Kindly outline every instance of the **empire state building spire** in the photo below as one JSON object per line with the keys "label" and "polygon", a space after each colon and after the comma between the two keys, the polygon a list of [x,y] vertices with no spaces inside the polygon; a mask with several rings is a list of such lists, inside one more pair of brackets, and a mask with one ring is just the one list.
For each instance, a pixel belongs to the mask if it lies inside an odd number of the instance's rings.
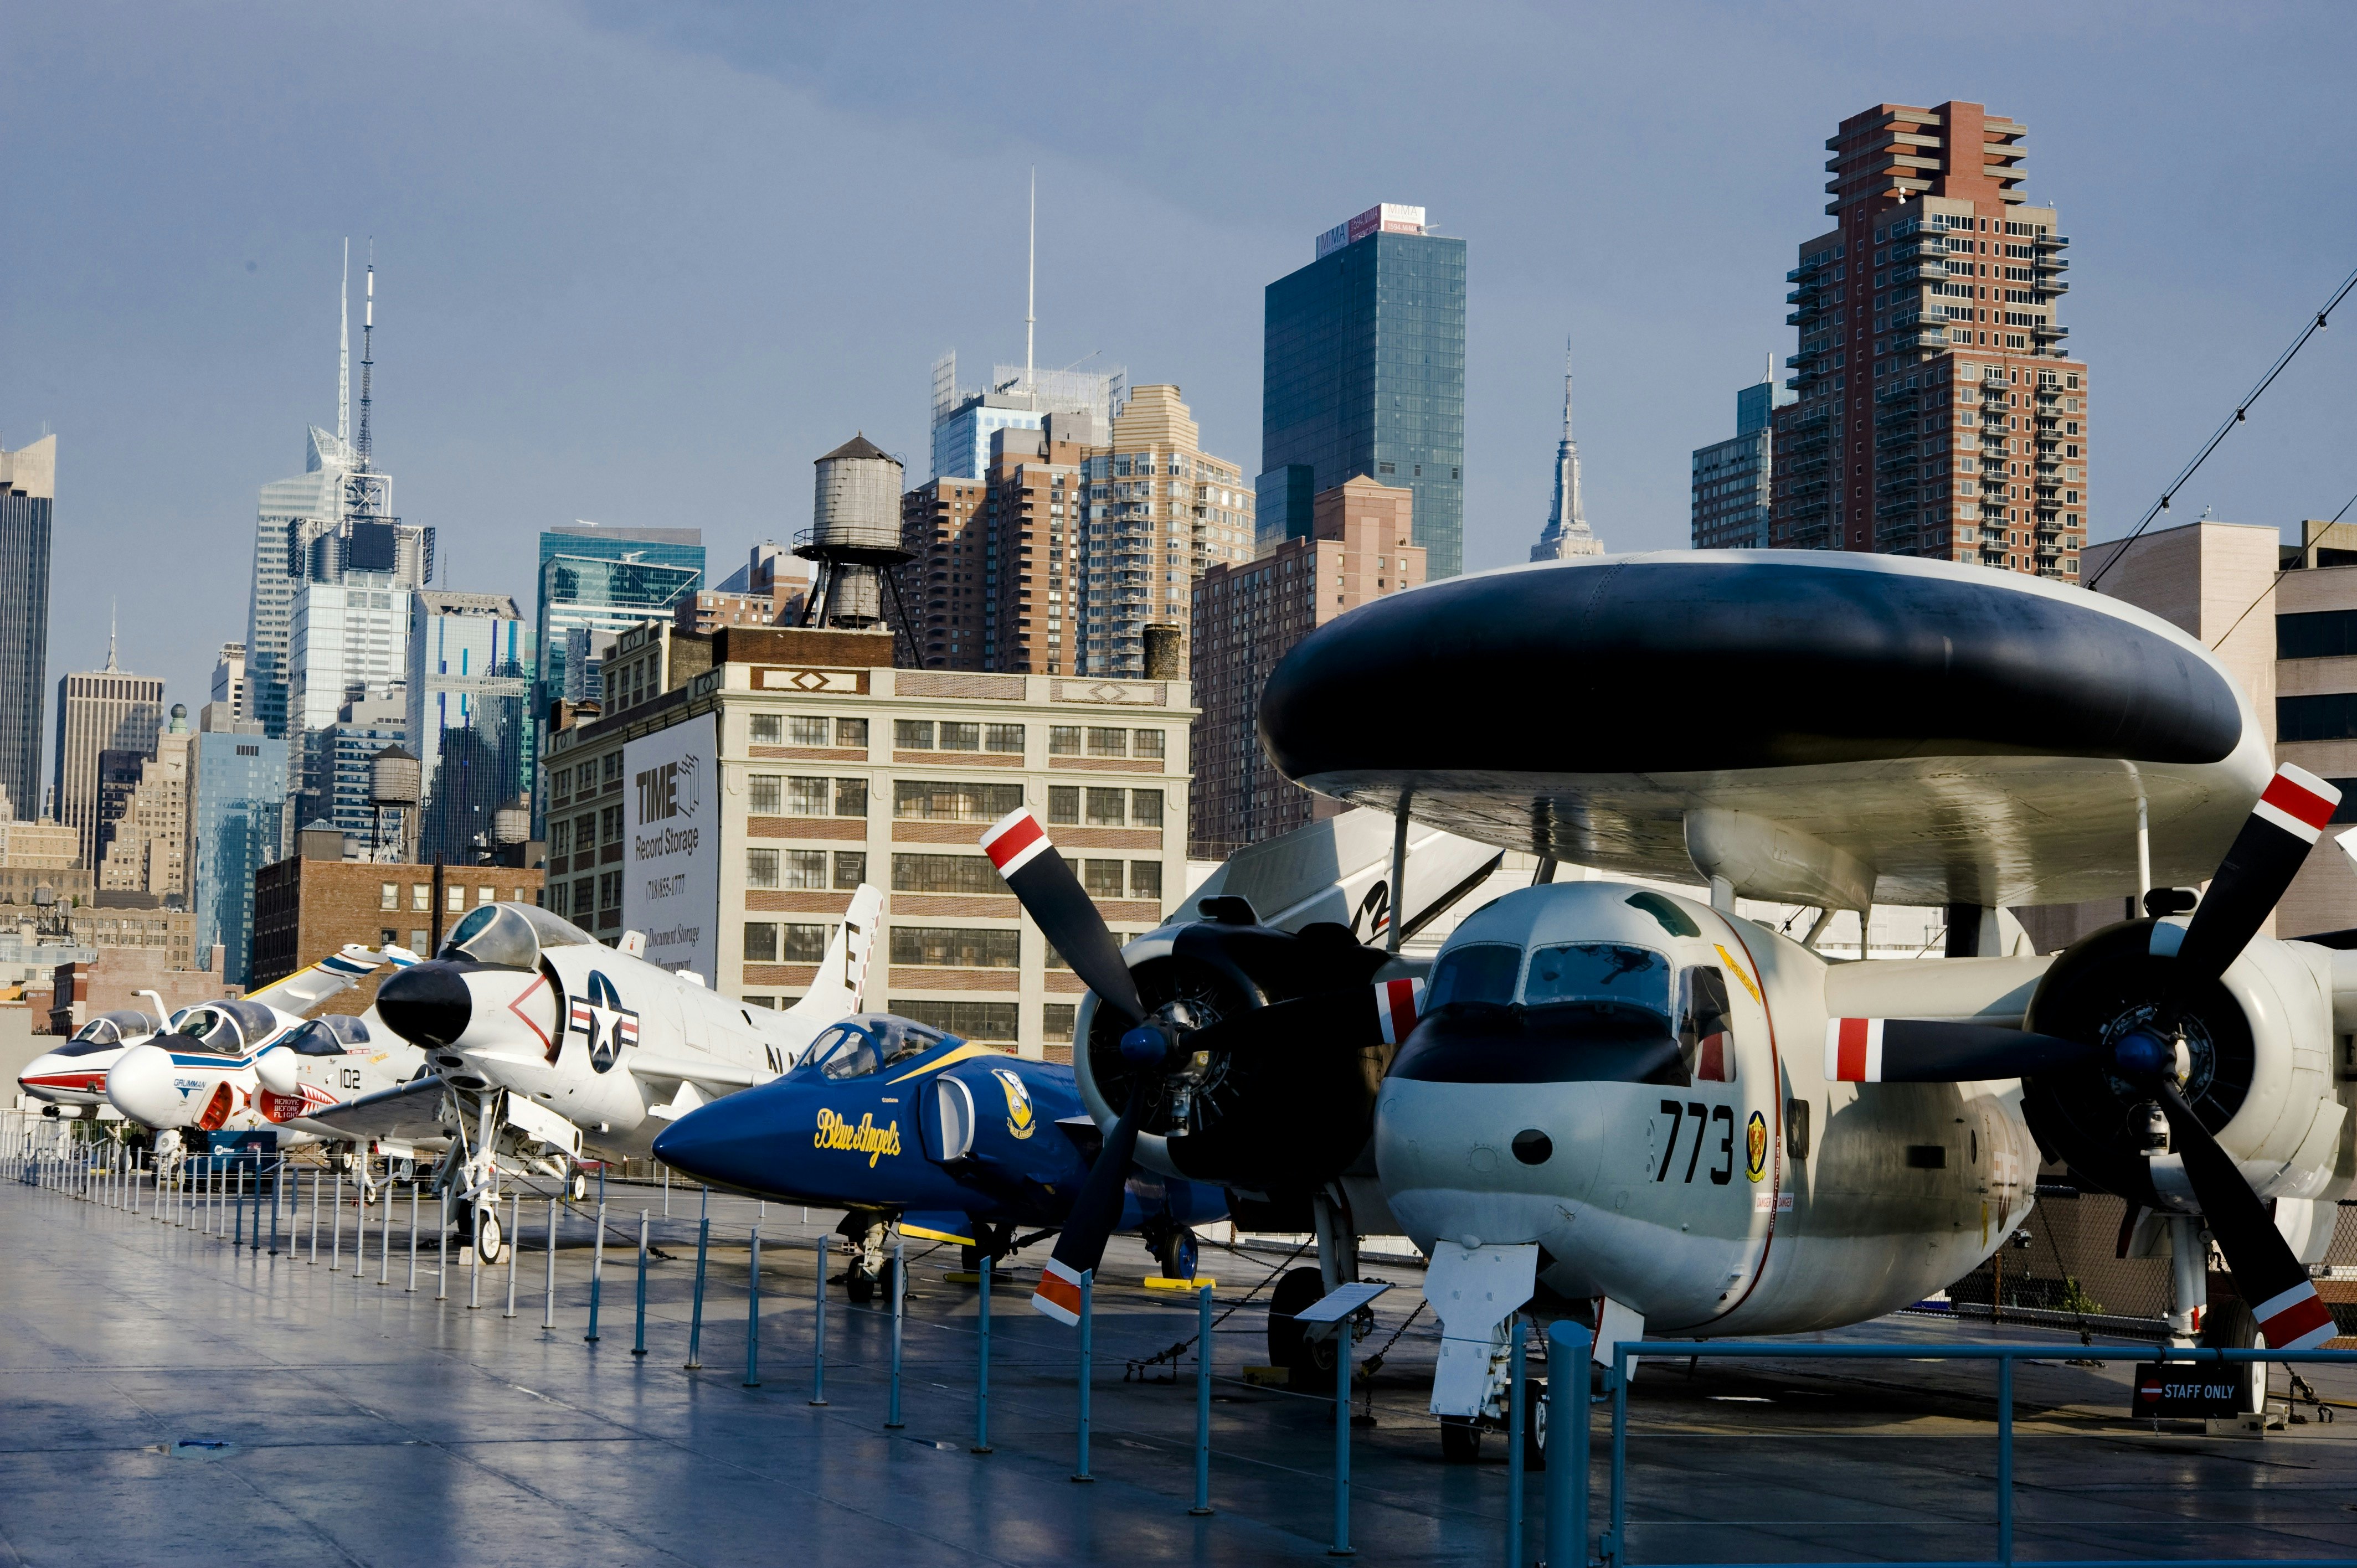
{"label": "empire state building spire", "polygon": [[1530,560],[1537,562],[1605,553],[1605,547],[1589,528],[1584,515],[1579,456],[1572,425],[1572,378],[1568,341],[1565,378],[1563,428],[1556,456],[1554,495],[1549,519],[1538,542],[1532,548]]}

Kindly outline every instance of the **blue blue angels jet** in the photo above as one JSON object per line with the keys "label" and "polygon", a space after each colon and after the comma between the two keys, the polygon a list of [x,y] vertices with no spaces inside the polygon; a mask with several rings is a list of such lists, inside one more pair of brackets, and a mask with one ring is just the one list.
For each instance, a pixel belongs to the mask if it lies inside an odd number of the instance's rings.
{"label": "blue blue angels jet", "polygon": [[[853,1300],[867,1300],[884,1273],[886,1234],[895,1220],[907,1237],[949,1241],[1001,1258],[1022,1230],[1060,1230],[1070,1217],[1103,1142],[1078,1091],[1072,1068],[1011,1056],[890,1014],[860,1014],[830,1026],[783,1077],[698,1108],[662,1133],[652,1145],[656,1158],[700,1181],[770,1198],[847,1210],[841,1229],[856,1249],[847,1282]],[[1226,1197],[1220,1187],[1161,1176],[1130,1165],[1114,1228],[1142,1234],[1168,1277],[1193,1278],[1197,1247],[1191,1227],[1226,1218]]]}

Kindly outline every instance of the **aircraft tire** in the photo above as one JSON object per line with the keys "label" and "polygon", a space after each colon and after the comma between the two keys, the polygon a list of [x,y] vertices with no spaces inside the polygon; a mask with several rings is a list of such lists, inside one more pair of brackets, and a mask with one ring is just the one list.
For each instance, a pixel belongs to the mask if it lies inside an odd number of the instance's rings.
{"label": "aircraft tire", "polygon": [[1447,1464],[1471,1464],[1479,1461],[1482,1432],[1474,1417],[1444,1415],[1439,1418],[1442,1457]]}
{"label": "aircraft tire", "polygon": [[[2258,1340],[2255,1320],[2247,1303],[2233,1298],[2205,1311],[2200,1343],[2209,1348],[2253,1348]],[[2253,1362],[2233,1369],[2233,1374],[2239,1394],[2238,1408],[2249,1413],[2264,1410],[2267,1363]]]}
{"label": "aircraft tire", "polygon": [[588,1186],[586,1174],[576,1171],[571,1180],[571,1197],[574,1202],[580,1202],[586,1200]]}
{"label": "aircraft tire", "polygon": [[1289,1270],[1278,1282],[1271,1296],[1266,1343],[1272,1365],[1288,1368],[1297,1386],[1313,1390],[1329,1389],[1333,1380],[1334,1350],[1330,1343],[1307,1341],[1295,1316],[1324,1294],[1322,1272],[1314,1266]]}
{"label": "aircraft tire", "polygon": [[1524,1433],[1523,1447],[1523,1467],[1527,1472],[1544,1471],[1548,1412],[1546,1398],[1547,1381],[1544,1379],[1526,1379],[1524,1382]]}
{"label": "aircraft tire", "polygon": [[1176,1230],[1160,1249],[1158,1260],[1165,1277],[1178,1280],[1193,1280],[1197,1275],[1199,1255],[1197,1239],[1190,1230],[1182,1227]]}
{"label": "aircraft tire", "polygon": [[495,1208],[490,1207],[479,1207],[475,1211],[474,1239],[478,1258],[485,1268],[496,1266],[504,1257],[505,1240],[502,1226]]}
{"label": "aircraft tire", "polygon": [[845,1287],[848,1299],[854,1305],[866,1305],[873,1300],[876,1293],[876,1282],[864,1274],[856,1262],[845,1273]]}

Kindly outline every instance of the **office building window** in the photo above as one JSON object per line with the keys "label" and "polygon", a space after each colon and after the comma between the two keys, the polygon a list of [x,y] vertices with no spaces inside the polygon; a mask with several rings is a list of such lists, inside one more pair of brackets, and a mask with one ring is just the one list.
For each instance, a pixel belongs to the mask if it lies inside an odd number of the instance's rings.
{"label": "office building window", "polygon": [[994,822],[1023,805],[1023,789],[1019,784],[1007,784],[911,780],[894,781],[894,816],[899,819],[986,822]]}
{"label": "office building window", "polygon": [[977,723],[942,722],[939,727],[939,744],[941,749],[973,751],[981,750],[982,737],[982,726]]}
{"label": "office building window", "polygon": [[1087,732],[1087,755],[1099,757],[1124,757],[1129,755],[1130,732],[1125,729],[1106,727],[1090,727]]}
{"label": "office building window", "polygon": [[839,890],[855,890],[866,880],[866,854],[862,852],[837,852],[834,856],[834,889]]}
{"label": "office building window", "polygon": [[1135,789],[1130,792],[1131,815],[1133,823],[1141,828],[1160,828],[1164,822],[1164,793],[1159,789]]}
{"label": "office building window", "polygon": [[895,748],[900,750],[934,749],[934,726],[931,721],[895,720]]}
{"label": "office building window", "polygon": [[1125,821],[1126,790],[1118,789],[1089,789],[1086,792],[1086,822],[1097,826],[1123,826]]}
{"label": "office building window", "polygon": [[1125,883],[1124,863],[1118,860],[1090,860],[1083,861],[1083,886],[1092,898],[1121,899],[1124,896]]}
{"label": "office building window", "polygon": [[1049,822],[1052,825],[1079,825],[1082,790],[1077,787],[1064,786],[1050,786],[1048,790]]}
{"label": "office building window", "polygon": [[841,748],[865,750],[869,743],[869,721],[864,718],[845,718],[834,721],[836,746]]}
{"label": "office building window", "polygon": [[[399,884],[387,882],[381,885],[381,895],[380,908],[385,910],[393,910],[399,908]],[[390,941],[395,939],[389,937],[385,940]]]}
{"label": "office building window", "polygon": [[838,817],[865,818],[867,813],[868,784],[865,778],[843,778],[834,780],[834,814]]}
{"label": "office building window", "polygon": [[1018,724],[995,724],[985,726],[984,746],[986,750],[996,753],[1021,753],[1025,748],[1025,725]]}
{"label": "office building window", "polygon": [[829,854],[821,850],[788,850],[783,853],[783,886],[789,888],[824,890],[829,885]]}
{"label": "office building window", "polygon": [[996,1043],[1012,1043],[1017,1038],[1017,1004],[1011,1003],[989,1003],[957,1001],[937,1001],[895,997],[888,1002],[889,1011],[959,1038]]}
{"label": "office building window", "polygon": [[748,717],[748,739],[751,744],[780,744],[782,733],[782,719],[780,715],[770,714],[755,714]]}
{"label": "office building window", "polygon": [[1079,756],[1082,748],[1082,732],[1080,725],[1050,725],[1049,730],[1049,753],[1052,756]]}
{"label": "office building window", "polygon": [[1071,1044],[1076,1023],[1076,1005],[1071,1004],[1048,1003],[1042,1007],[1042,1028],[1046,1040],[1051,1043]]}
{"label": "office building window", "polygon": [[801,817],[824,816],[830,814],[834,792],[832,779],[823,777],[789,777],[785,782],[786,815]]}
{"label": "office building window", "polygon": [[771,774],[755,774],[748,778],[748,811],[753,815],[777,815],[781,813],[782,789],[782,777]]}
{"label": "office building window", "polygon": [[1162,759],[1166,754],[1165,732],[1157,729],[1140,729],[1132,732],[1132,755],[1140,758]]}
{"label": "office building window", "polygon": [[791,716],[788,720],[789,744],[800,746],[825,747],[830,743],[831,721],[824,717],[804,716]]}
{"label": "office building window", "polygon": [[955,894],[1005,894],[1007,888],[985,856],[895,853],[892,857],[892,886],[895,892]]}
{"label": "office building window", "polygon": [[1130,864],[1130,897],[1136,899],[1149,899],[1158,901],[1162,896],[1162,864],[1157,861],[1135,861]]}
{"label": "office building window", "polygon": [[747,886],[754,889],[773,889],[779,887],[780,850],[756,847],[747,851]]}
{"label": "office building window", "polygon": [[1019,930],[895,926],[890,930],[890,962],[899,965],[1015,969],[1019,965]]}

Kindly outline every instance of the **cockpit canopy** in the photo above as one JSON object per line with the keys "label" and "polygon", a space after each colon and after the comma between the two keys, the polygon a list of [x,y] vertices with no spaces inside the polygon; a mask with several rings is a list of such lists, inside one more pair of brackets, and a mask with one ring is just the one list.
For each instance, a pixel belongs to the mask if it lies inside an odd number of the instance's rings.
{"label": "cockpit canopy", "polygon": [[139,1010],[113,1010],[89,1019],[56,1054],[63,1056],[83,1055],[121,1045],[130,1036],[152,1035],[162,1027],[156,1018]]}
{"label": "cockpit canopy", "polygon": [[175,1020],[171,1046],[175,1050],[201,1050],[233,1056],[241,1055],[267,1039],[278,1028],[278,1018],[266,1004],[240,999],[210,1002],[184,1010]]}
{"label": "cockpit canopy", "polygon": [[1736,1074],[1727,982],[1720,965],[1678,965],[1656,948],[1615,940],[1545,942],[1526,949],[1511,943],[1476,940],[1446,950],[1433,966],[1425,1000],[1429,1025],[1418,1030],[1393,1064],[1392,1075],[1409,1079],[1473,1082],[1624,1081],[1682,1085],[1701,1081],[1732,1081]]}
{"label": "cockpit canopy", "polygon": [[362,1018],[349,1015],[330,1015],[306,1023],[289,1036],[287,1044],[296,1054],[315,1057],[329,1057],[348,1054],[351,1047],[366,1045],[370,1038],[368,1027]]}
{"label": "cockpit canopy", "polygon": [[956,1037],[891,1014],[863,1014],[843,1020],[822,1032],[797,1065],[802,1068],[815,1067],[823,1078],[839,1080],[863,1077],[926,1053],[942,1045],[957,1043]]}
{"label": "cockpit canopy", "polygon": [[436,956],[445,960],[468,960],[479,963],[525,970],[537,969],[542,948],[597,944],[593,936],[540,907],[517,903],[500,903],[477,907],[455,926]]}

